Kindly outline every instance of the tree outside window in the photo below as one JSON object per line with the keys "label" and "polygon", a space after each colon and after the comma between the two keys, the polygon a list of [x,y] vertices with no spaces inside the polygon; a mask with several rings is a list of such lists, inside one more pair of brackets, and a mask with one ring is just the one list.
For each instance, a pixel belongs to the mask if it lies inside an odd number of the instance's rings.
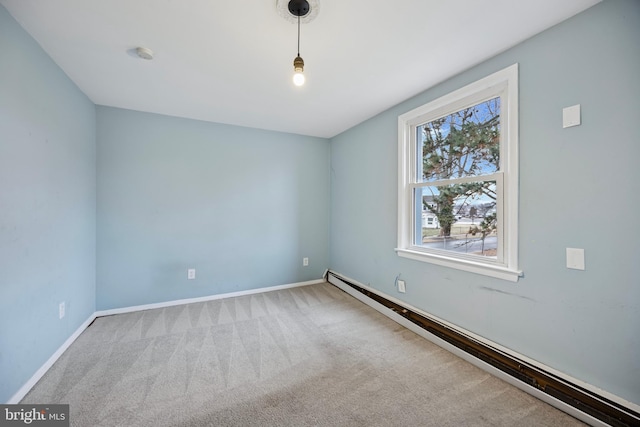
{"label": "tree outside window", "polygon": [[[457,183],[448,183],[451,179],[489,175],[499,171],[500,165],[500,98],[496,97],[429,122],[417,127],[417,158],[419,163],[417,180],[430,183],[437,182],[442,184],[422,188],[423,211],[428,211],[437,217],[440,227],[438,235],[423,235],[422,241],[415,244],[427,247],[495,257],[497,239],[492,240],[490,245],[485,245],[488,236],[494,236],[497,232],[497,216],[490,212],[496,208],[496,188],[495,181],[487,180]],[[481,223],[475,224],[477,218]],[[422,228],[424,224],[417,223]]]}
{"label": "tree outside window", "polygon": [[515,64],[403,114],[398,117],[398,244],[395,250],[399,256],[517,282],[521,272],[518,268],[518,67]]}

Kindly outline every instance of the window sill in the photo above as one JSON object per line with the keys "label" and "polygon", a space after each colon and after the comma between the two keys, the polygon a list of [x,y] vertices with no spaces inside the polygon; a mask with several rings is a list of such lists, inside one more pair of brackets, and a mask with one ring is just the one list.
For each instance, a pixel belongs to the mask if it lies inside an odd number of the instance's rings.
{"label": "window sill", "polygon": [[399,256],[423,262],[426,262],[465,271],[492,277],[513,282],[517,282],[519,277],[522,276],[522,271],[510,269],[505,267],[463,259],[458,259],[409,249],[397,248],[395,250]]}

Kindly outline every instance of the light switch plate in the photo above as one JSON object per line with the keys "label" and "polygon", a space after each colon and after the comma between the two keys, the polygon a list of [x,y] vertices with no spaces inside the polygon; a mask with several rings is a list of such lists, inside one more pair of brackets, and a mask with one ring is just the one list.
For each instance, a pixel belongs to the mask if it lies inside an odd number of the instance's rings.
{"label": "light switch plate", "polygon": [[580,104],[578,104],[573,106],[567,107],[563,109],[563,128],[566,128],[581,125],[581,108]]}
{"label": "light switch plate", "polygon": [[572,269],[581,270],[585,270],[585,264],[584,249],[574,248],[566,248],[566,262],[567,268]]}

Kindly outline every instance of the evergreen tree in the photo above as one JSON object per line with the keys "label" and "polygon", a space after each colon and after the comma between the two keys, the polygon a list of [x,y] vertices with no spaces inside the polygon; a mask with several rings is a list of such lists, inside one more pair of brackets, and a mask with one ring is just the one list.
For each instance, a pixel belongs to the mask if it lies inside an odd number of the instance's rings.
{"label": "evergreen tree", "polygon": [[[500,112],[499,97],[484,102],[430,122],[420,127],[422,138],[422,171],[424,181],[434,181],[482,175],[499,171],[500,139]],[[452,225],[456,222],[456,217],[471,197],[485,195],[495,200],[495,194],[490,181],[472,182],[437,186],[437,192],[432,192],[432,203],[423,202],[426,208],[437,216],[441,229],[440,236],[450,236]]]}

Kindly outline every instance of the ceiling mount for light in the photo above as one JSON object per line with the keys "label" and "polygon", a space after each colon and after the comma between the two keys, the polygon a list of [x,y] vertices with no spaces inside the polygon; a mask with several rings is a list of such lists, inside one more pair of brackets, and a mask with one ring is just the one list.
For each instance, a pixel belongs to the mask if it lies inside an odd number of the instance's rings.
{"label": "ceiling mount for light", "polygon": [[308,14],[310,10],[310,6],[308,0],[290,0],[288,3],[288,9],[291,14],[299,18],[304,16]]}
{"label": "ceiling mount for light", "polygon": [[[290,0],[276,0],[276,8],[279,15],[283,18],[289,22],[296,25],[298,21],[298,17],[292,13],[289,9]],[[305,14],[300,17],[300,24],[307,24],[313,21],[317,16],[320,9],[320,0],[308,0],[309,7],[309,11]]]}

